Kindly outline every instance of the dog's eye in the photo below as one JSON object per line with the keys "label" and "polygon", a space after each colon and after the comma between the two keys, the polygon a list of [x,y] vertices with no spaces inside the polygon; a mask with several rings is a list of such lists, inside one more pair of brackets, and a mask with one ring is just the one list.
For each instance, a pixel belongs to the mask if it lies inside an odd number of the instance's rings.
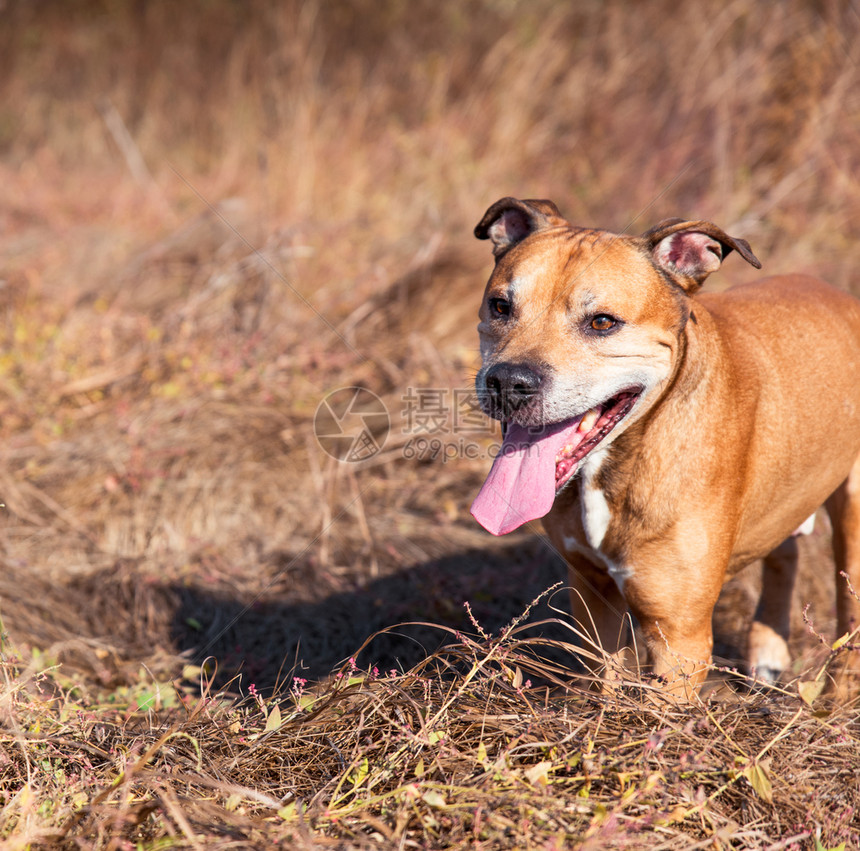
{"label": "dog's eye", "polygon": [[511,306],[509,301],[499,298],[490,298],[488,302],[491,316],[509,316],[511,311]]}
{"label": "dog's eye", "polygon": [[607,314],[598,314],[591,318],[588,326],[590,330],[600,333],[605,333],[611,331],[619,325],[618,320]]}

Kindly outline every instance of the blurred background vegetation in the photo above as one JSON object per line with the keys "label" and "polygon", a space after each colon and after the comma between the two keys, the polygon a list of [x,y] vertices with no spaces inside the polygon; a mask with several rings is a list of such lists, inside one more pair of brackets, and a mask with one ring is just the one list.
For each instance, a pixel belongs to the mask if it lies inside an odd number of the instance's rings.
{"label": "blurred background vegetation", "polygon": [[[477,364],[476,310],[491,258],[470,232],[488,205],[503,195],[552,198],[573,222],[637,234],[670,214],[709,219],[750,242],[768,272],[813,271],[856,293],[860,202],[860,18],[855,4],[826,0],[687,2],[452,0],[189,2],[7,0],[0,8],[0,493],[2,501],[0,604],[11,636],[22,645],[46,648],[86,676],[112,681],[135,676],[140,660],[169,668],[177,650],[216,653],[225,668],[272,680],[282,664],[321,675],[379,626],[413,618],[462,625],[465,598],[489,626],[503,622],[564,571],[555,557],[526,534],[496,543],[473,525],[467,509],[490,462],[460,458],[445,464],[405,461],[397,428],[383,453],[363,468],[336,464],[317,448],[311,429],[315,407],[330,389],[358,384],[370,387],[397,413],[408,388],[467,388]],[[733,659],[756,581],[745,577],[724,602],[723,654]],[[810,579],[821,567],[827,531],[819,531],[808,550],[802,596],[830,618],[829,588]],[[731,261],[710,288],[752,278],[754,271]],[[389,658],[404,660],[410,651],[392,646]]]}

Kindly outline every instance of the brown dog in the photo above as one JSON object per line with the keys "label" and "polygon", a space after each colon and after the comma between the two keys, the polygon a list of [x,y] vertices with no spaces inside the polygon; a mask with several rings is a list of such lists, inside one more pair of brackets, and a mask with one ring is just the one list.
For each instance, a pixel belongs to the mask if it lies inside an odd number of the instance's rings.
{"label": "brown dog", "polygon": [[[538,516],[570,566],[574,615],[582,625],[594,624],[604,649],[615,651],[624,633],[622,615],[628,608],[639,621],[653,671],[677,694],[696,689],[704,679],[712,650],[712,612],[724,580],[755,559],[764,558],[764,587],[749,637],[749,666],[760,678],[775,679],[788,662],[789,606],[797,560],[794,532],[824,503],[832,520],[836,560],[838,633],[844,635],[860,623],[860,606],[839,574],[843,570],[860,591],[860,300],[806,275],[773,277],[719,294],[697,294],[701,284],[732,250],[759,269],[748,244],[703,221],[666,220],[641,236],[630,237],[572,226],[551,202],[504,198],[490,208],[474,231],[479,239],[491,239],[496,262],[478,315],[483,365],[475,381],[486,413],[502,421],[506,439],[471,513],[493,534],[503,534]],[[841,681],[857,675],[855,660]]]}

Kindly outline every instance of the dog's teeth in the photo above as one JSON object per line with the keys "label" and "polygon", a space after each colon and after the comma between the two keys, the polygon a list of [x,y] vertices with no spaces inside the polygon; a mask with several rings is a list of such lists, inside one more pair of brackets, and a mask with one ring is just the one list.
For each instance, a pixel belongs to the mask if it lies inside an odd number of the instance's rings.
{"label": "dog's teeth", "polygon": [[578,432],[583,433],[590,431],[596,423],[599,417],[599,412],[595,409],[590,409],[583,417],[578,426]]}

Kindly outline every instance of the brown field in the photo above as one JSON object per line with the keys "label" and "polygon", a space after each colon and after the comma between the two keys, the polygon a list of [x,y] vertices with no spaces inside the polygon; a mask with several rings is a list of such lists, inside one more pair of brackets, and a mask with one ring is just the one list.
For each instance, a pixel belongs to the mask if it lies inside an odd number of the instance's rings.
{"label": "brown field", "polygon": [[[860,847],[860,708],[831,706],[808,685],[834,654],[800,618],[804,603],[817,631],[833,640],[832,572],[825,518],[804,545],[791,678],[774,693],[749,692],[729,671],[716,671],[713,698],[687,709],[668,705],[647,681],[627,679],[612,697],[597,698],[572,679],[574,628],[567,613],[563,565],[535,528],[497,542],[468,516],[496,436],[485,423],[456,419],[477,365],[476,313],[491,254],[470,232],[488,205],[503,195],[552,198],[572,221],[636,234],[668,215],[710,219],[750,241],[767,272],[813,271],[860,296],[860,12],[852,2],[514,2],[510,0],[356,0],[352,2],[8,2],[0,6],[0,602],[3,680],[0,695],[0,845],[11,849],[446,848],[838,849]],[[327,393],[350,385],[372,389],[388,407],[392,429],[382,452],[359,464],[334,462],[313,438],[314,411]],[[718,668],[737,666],[758,580],[753,569],[728,585],[716,614]],[[723,287],[757,274],[734,260],[708,286]],[[428,404],[425,421],[409,417],[415,395]]]}

